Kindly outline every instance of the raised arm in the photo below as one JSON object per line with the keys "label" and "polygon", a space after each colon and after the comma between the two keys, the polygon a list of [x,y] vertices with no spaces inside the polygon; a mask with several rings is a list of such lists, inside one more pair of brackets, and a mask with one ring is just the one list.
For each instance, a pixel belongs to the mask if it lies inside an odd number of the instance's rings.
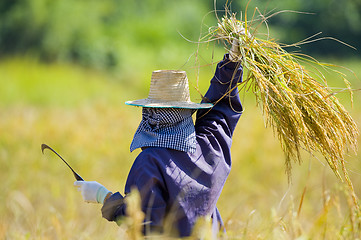
{"label": "raised arm", "polygon": [[221,137],[219,134],[227,138],[231,138],[239,118],[243,110],[236,85],[242,81],[242,76],[243,70],[240,63],[230,61],[227,53],[221,62],[218,63],[215,72],[214,76],[211,80],[210,86],[205,96],[204,102],[210,102],[214,104],[213,109],[198,110],[195,127],[198,134],[218,134],[217,138]]}

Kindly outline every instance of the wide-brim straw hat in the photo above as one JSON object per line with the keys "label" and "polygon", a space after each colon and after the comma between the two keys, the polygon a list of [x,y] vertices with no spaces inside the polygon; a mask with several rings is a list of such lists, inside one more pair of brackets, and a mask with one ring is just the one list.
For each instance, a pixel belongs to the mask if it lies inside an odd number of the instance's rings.
{"label": "wide-brim straw hat", "polygon": [[190,96],[189,89],[188,79],[185,71],[167,70],[157,70],[152,73],[150,88],[148,98],[131,101],[127,101],[126,104],[128,105],[144,107],[161,108],[175,108],[198,109],[203,109],[210,108],[214,105],[210,103],[195,103],[190,100]]}

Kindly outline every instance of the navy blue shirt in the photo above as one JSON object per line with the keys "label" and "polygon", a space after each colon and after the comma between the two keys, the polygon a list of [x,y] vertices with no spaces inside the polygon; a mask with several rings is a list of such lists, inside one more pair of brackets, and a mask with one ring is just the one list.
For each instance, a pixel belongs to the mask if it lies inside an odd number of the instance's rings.
{"label": "navy blue shirt", "polygon": [[[137,156],[129,173],[125,188],[125,196],[135,187],[141,192],[142,209],[146,216],[145,223],[145,230],[162,232],[165,223],[169,224],[179,236],[189,236],[198,217],[203,216],[211,216],[213,220],[213,227],[218,228],[221,223],[221,219],[217,209],[216,204],[231,168],[231,153],[232,135],[242,112],[242,107],[236,85],[242,78],[242,69],[239,63],[230,62],[226,54],[224,59],[218,64],[213,78],[203,101],[213,103],[215,107],[197,111],[195,126],[197,144],[195,153],[191,153],[158,147],[152,147],[146,148]],[[120,217],[125,215],[126,209],[122,195],[118,192],[110,197],[104,204],[102,210],[103,217],[111,221],[115,221]]]}

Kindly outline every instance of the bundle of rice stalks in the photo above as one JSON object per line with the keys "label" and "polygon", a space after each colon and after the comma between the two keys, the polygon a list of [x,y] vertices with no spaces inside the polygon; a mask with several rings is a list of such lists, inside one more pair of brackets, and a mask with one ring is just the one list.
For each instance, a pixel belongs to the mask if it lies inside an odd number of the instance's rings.
{"label": "bundle of rice stalks", "polygon": [[[247,15],[244,21],[238,20],[234,14],[226,14],[223,18],[219,19],[218,26],[210,28],[211,40],[222,40],[228,47],[236,39],[240,44],[240,55],[239,59],[243,67],[248,70],[248,75],[244,80],[240,87],[250,90],[254,93],[258,104],[262,109],[267,127],[271,126],[278,137],[286,157],[285,161],[287,174],[291,175],[292,161],[301,162],[301,148],[316,156],[316,152],[321,153],[335,174],[341,179],[345,179],[353,192],[352,184],[348,176],[344,160],[345,154],[350,150],[356,151],[357,144],[358,130],[354,121],[327,85],[325,77],[318,71],[321,81],[317,81],[312,75],[300,62],[311,61],[323,67],[331,66],[322,64],[304,55],[288,52],[274,40],[265,35],[267,39],[261,39],[256,36],[258,26],[253,28],[254,20],[247,22]],[[265,23],[267,19],[260,14],[261,23]],[[344,178],[338,173],[341,167]],[[356,195],[354,199],[356,204]]]}

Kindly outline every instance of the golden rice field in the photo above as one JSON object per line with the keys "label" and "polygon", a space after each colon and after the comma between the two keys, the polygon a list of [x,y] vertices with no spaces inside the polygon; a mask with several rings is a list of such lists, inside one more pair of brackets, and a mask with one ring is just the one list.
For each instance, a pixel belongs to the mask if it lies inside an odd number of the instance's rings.
{"label": "golden rice field", "polygon": [[[118,76],[61,64],[48,65],[25,59],[0,60],[0,239],[127,239],[127,229],[124,225],[120,227],[101,218],[100,205],[86,204],[73,186],[74,179],[71,173],[59,159],[49,151],[42,155],[40,146],[44,142],[59,152],[85,180],[95,180],[106,186],[109,190],[122,192],[132,161],[139,152],[129,153],[129,146],[140,119],[140,109],[127,106],[123,102],[147,95],[150,70],[132,75]],[[293,166],[292,183],[289,184],[285,169],[283,152],[271,129],[265,129],[261,113],[251,95],[241,92],[245,110],[234,135],[232,170],[217,204],[227,228],[227,239],[355,239],[360,238],[361,220],[354,218],[350,210],[351,200],[345,187],[337,178],[322,157],[315,158],[303,153],[303,164]],[[351,153],[346,158],[350,177],[354,184],[356,194],[361,197],[361,174],[360,149],[357,155]],[[361,125],[361,92],[354,92],[354,105],[351,109],[349,96],[346,92],[337,95],[360,127]],[[212,75],[214,64],[200,74],[200,90],[204,93],[208,78]],[[356,75],[361,76],[360,60],[350,60],[338,63],[355,71]],[[344,87],[343,81],[325,73],[331,86]],[[348,79],[355,88],[361,88],[361,82],[351,74]],[[193,74],[189,74],[188,78],[193,84],[197,84]],[[192,90],[193,100],[197,102],[197,95]]]}

